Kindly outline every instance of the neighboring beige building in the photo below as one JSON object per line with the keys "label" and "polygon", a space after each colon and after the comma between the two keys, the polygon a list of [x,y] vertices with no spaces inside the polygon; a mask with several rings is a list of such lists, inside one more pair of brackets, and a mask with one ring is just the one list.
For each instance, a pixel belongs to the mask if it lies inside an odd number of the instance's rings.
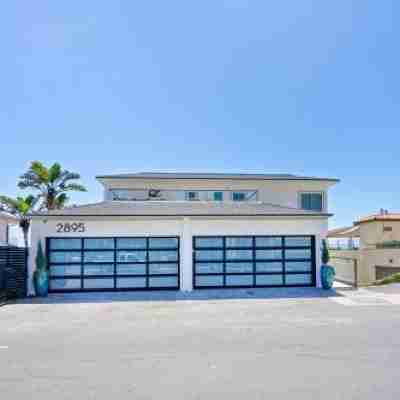
{"label": "neighboring beige building", "polygon": [[394,273],[400,272],[400,213],[390,213],[382,209],[379,214],[372,215],[360,218],[358,221],[354,222],[353,226],[329,231],[327,237],[331,248],[331,252],[333,257],[332,262],[336,267],[338,276],[350,280],[354,279],[354,275],[351,267],[353,263],[344,263],[345,258],[349,258],[356,259],[358,263],[358,283],[361,285],[367,285]]}
{"label": "neighboring beige building", "polygon": [[9,231],[10,225],[16,225],[18,222],[17,218],[7,213],[3,212],[0,211],[0,245],[9,243]]}

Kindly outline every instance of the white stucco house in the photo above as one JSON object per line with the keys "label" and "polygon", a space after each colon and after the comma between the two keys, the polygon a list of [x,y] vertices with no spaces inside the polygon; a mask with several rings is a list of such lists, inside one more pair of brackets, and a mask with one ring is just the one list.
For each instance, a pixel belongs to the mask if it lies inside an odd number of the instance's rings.
{"label": "white stucco house", "polygon": [[328,190],[338,179],[269,174],[158,173],[134,173],[97,176],[98,181],[104,186],[104,199],[97,203],[78,206],[45,213],[38,213],[33,216],[31,235],[32,246],[29,263],[29,291],[33,294],[32,277],[38,241],[42,241],[49,263],[51,292],[150,290],[170,289],[187,291],[210,288],[298,286],[320,286],[320,241],[327,233],[329,213],[328,208]]}

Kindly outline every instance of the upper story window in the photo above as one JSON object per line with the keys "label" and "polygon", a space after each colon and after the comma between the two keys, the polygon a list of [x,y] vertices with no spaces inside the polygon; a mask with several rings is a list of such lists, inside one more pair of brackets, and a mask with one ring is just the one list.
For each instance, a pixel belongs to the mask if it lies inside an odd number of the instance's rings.
{"label": "upper story window", "polygon": [[300,193],[300,204],[302,209],[314,211],[319,211],[319,212],[323,210],[323,193],[321,192],[302,192],[304,193]]}
{"label": "upper story window", "polygon": [[195,191],[189,191],[187,192],[186,193],[186,200],[191,201],[199,200],[199,192]]}
{"label": "upper story window", "polygon": [[223,192],[221,191],[216,191],[218,192],[213,192],[213,200],[216,201],[223,201]]}
{"label": "upper story window", "polygon": [[251,200],[255,201],[257,198],[257,192],[255,191],[236,191],[232,192],[232,200],[235,201],[251,201]]}

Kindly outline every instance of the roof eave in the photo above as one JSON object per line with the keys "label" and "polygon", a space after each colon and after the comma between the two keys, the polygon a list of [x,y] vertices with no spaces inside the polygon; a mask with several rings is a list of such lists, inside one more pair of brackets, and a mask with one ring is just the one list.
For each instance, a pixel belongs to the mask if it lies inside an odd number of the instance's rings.
{"label": "roof eave", "polygon": [[167,176],[163,177],[159,176],[155,177],[133,176],[106,175],[105,175],[99,175],[94,177],[98,180],[105,179],[134,180],[198,180],[251,180],[284,181],[316,181],[338,183],[340,182],[340,179],[336,178],[310,177],[256,177],[252,176],[246,177],[241,176],[235,177],[175,177]]}
{"label": "roof eave", "polygon": [[197,214],[179,213],[174,214],[31,214],[32,218],[44,218],[71,217],[77,218],[92,217],[190,217],[257,217],[314,217],[328,218],[333,216],[334,214],[329,213],[319,214],[292,214],[288,213],[276,214],[270,213],[249,214],[242,213],[244,214]]}

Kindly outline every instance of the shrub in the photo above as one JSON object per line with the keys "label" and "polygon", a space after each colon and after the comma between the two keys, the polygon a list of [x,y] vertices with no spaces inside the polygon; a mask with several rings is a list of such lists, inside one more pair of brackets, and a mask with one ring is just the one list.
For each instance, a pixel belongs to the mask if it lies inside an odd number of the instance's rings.
{"label": "shrub", "polygon": [[321,256],[323,265],[324,264],[328,264],[329,260],[330,260],[330,256],[328,248],[326,239],[323,239],[322,244],[322,254]]}

